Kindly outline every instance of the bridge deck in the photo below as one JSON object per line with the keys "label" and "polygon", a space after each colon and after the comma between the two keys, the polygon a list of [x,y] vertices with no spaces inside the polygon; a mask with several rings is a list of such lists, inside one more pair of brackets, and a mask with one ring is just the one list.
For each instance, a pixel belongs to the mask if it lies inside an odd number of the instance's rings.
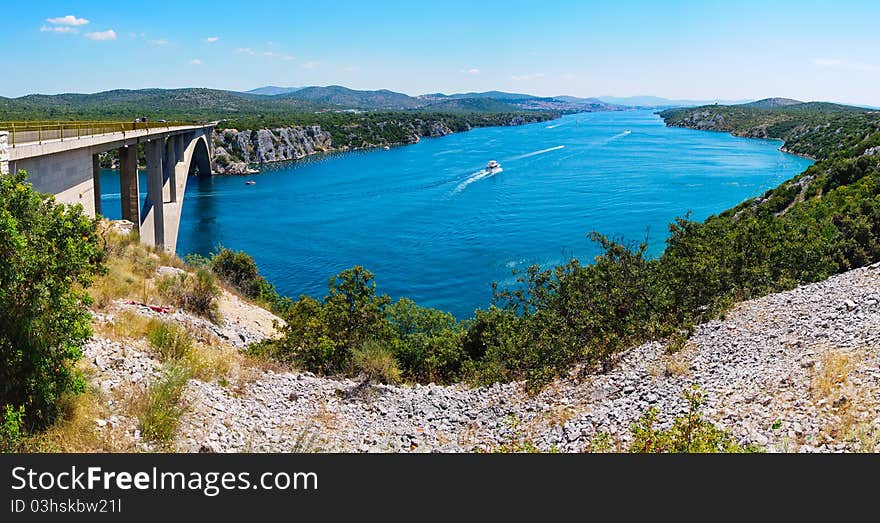
{"label": "bridge deck", "polygon": [[158,127],[83,135],[76,137],[69,137],[28,141],[16,140],[16,144],[10,144],[8,151],[10,161],[43,156],[76,149],[91,148],[96,152],[101,152],[125,145],[130,145],[172,135],[214,127],[215,123],[209,124],[181,125],[163,127]]}

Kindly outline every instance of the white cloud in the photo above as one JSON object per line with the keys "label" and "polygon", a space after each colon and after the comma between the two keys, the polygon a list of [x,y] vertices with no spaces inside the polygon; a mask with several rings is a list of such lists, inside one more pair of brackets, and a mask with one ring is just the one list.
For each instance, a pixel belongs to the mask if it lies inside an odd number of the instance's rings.
{"label": "white cloud", "polygon": [[220,40],[220,38],[216,36],[212,36],[205,39],[205,42],[210,43],[214,43]]}
{"label": "white cloud", "polygon": [[577,78],[577,75],[573,73],[565,73],[560,77],[564,80],[573,80]]}
{"label": "white cloud", "polygon": [[168,45],[170,41],[163,39],[158,39],[154,40],[150,40],[149,43],[156,46],[161,46]]}
{"label": "white cloud", "polygon": [[812,62],[817,67],[840,69],[859,72],[880,72],[880,65],[876,64],[865,63],[849,62],[837,59],[817,58],[812,60]]}
{"label": "white cloud", "polygon": [[249,48],[238,48],[237,47],[236,52],[253,56],[257,54],[253,49]]}
{"label": "white cloud", "polygon": [[290,61],[294,59],[294,56],[290,55],[283,55],[279,58],[283,61]]}
{"label": "white cloud", "polygon": [[42,25],[39,32],[71,33],[76,33],[79,31],[73,27],[67,26],[50,26]]}
{"label": "white cloud", "polygon": [[79,26],[89,24],[90,22],[89,20],[82,18],[78,18],[73,15],[65,15],[67,16],[46,19],[47,22],[54,25],[75,26]]}
{"label": "white cloud", "polygon": [[114,30],[110,29],[110,30],[95,32],[86,33],[84,36],[92,40],[101,41],[109,41],[116,40],[117,36]]}
{"label": "white cloud", "polygon": [[321,65],[321,61],[310,61],[302,64],[301,65],[302,68],[311,70],[315,69]]}
{"label": "white cloud", "polygon": [[196,58],[197,59],[192,59],[189,63],[192,65],[202,65],[203,63],[201,60]]}
{"label": "white cloud", "polygon": [[476,75],[480,74],[480,69],[476,68],[471,68],[464,71],[468,74],[472,75]]}

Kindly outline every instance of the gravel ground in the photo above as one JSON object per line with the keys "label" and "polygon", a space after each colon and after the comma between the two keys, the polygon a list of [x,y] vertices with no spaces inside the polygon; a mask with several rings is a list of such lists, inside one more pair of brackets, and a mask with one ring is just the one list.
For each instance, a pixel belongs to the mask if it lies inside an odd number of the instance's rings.
{"label": "gravel ground", "polygon": [[[880,264],[832,277],[825,281],[737,305],[725,318],[699,325],[682,352],[668,357],[661,343],[650,343],[627,351],[610,373],[583,377],[576,370],[569,379],[558,381],[533,398],[525,394],[518,383],[472,389],[461,386],[366,386],[352,380],[320,378],[308,373],[255,370],[252,377],[233,384],[190,380],[185,396],[187,411],[182,420],[176,445],[181,452],[275,452],[310,451],[373,452],[455,452],[493,449],[526,440],[544,450],[579,452],[587,449],[597,433],[607,433],[623,448],[630,439],[630,425],[650,407],[659,408],[662,427],[688,408],[681,392],[693,384],[699,385],[706,397],[704,412],[709,419],[728,430],[742,443],[755,443],[773,451],[825,452],[880,451]],[[157,367],[149,355],[96,340],[86,352],[100,370],[97,380],[109,384],[150,379]],[[219,328],[235,346],[262,336],[242,325]]]}

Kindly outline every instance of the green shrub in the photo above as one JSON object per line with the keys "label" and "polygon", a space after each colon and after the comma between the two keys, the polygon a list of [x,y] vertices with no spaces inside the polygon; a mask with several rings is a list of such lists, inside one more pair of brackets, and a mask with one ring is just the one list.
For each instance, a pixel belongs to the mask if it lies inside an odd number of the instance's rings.
{"label": "green shrub", "polygon": [[700,410],[703,403],[703,395],[697,387],[684,391],[689,407],[687,414],[675,418],[670,429],[664,431],[655,427],[659,413],[656,408],[649,409],[631,428],[634,439],[627,451],[634,453],[727,453],[760,452],[758,448],[753,446],[741,447],[731,434],[717,427],[703,418]]}
{"label": "green shrub", "polygon": [[158,353],[162,361],[184,358],[192,350],[193,342],[192,338],[188,331],[183,327],[177,324],[169,322],[161,322],[157,321],[151,325],[147,338],[151,345]]}
{"label": "green shrub", "polygon": [[368,341],[359,349],[354,352],[353,357],[353,362],[356,372],[363,376],[366,382],[377,382],[387,384],[395,384],[401,382],[401,373],[396,360],[392,351],[384,347],[376,341]]}
{"label": "green shrub", "polygon": [[393,351],[406,378],[420,382],[452,383],[460,379],[468,359],[461,342],[463,328],[451,314],[437,310],[418,306],[411,300],[402,298],[387,308],[389,322],[394,330],[392,339]]}
{"label": "green shrub", "polygon": [[18,449],[23,433],[24,407],[21,406],[16,409],[9,405],[6,405],[1,419],[0,417],[0,453],[5,453],[14,452]]}
{"label": "green shrub", "polygon": [[377,295],[373,274],[361,267],[354,267],[330,279],[329,294],[322,303],[305,296],[301,297],[284,316],[285,324],[281,330],[281,338],[255,345],[250,352],[257,354],[268,355],[285,362],[293,362],[310,371],[322,374],[352,374],[352,360],[355,350],[372,340],[389,340],[393,331],[386,317],[385,309],[390,301],[387,295]]}
{"label": "green shrub", "polygon": [[277,313],[287,310],[291,305],[290,299],[280,297],[274,286],[259,274],[258,268],[253,258],[244,252],[232,250],[220,247],[219,251],[212,254],[208,263],[213,273],[225,283],[240,292],[246,297],[264,304]]}
{"label": "green shrub", "polygon": [[81,206],[56,205],[53,197],[33,191],[23,172],[0,176],[0,405],[21,406],[28,415],[24,422],[28,430],[49,424],[58,412],[57,404],[63,393],[83,390],[83,381],[72,365],[81,357],[81,347],[91,335],[91,317],[86,307],[90,299],[84,290],[101,270],[103,257],[96,232],[96,221],[83,215]]}
{"label": "green shrub", "polygon": [[220,319],[219,307],[216,301],[221,294],[221,290],[212,273],[204,268],[196,270],[195,274],[184,272],[163,277],[157,284],[159,292],[164,298],[172,301],[175,306],[203,317],[215,323],[219,323]]}
{"label": "green shrub", "polygon": [[185,365],[173,361],[167,363],[160,378],[150,385],[149,389],[139,398],[135,401],[134,408],[141,432],[147,440],[164,445],[168,445],[173,441],[174,435],[180,419],[185,410],[182,400],[182,394],[190,375]]}

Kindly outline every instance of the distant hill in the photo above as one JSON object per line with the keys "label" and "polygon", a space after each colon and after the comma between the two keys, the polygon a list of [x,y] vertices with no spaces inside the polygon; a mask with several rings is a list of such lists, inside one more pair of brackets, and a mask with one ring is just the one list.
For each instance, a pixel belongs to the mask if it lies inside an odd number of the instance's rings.
{"label": "distant hill", "polygon": [[244,114],[273,114],[321,110],[325,106],[302,100],[276,100],[263,96],[237,92],[200,88],[172,89],[115,90],[91,94],[72,93],[55,95],[29,95],[18,98],[0,100],[0,119],[100,119],[125,120],[143,115],[153,119],[216,119]]}
{"label": "distant hill", "polygon": [[768,98],[745,104],[741,104],[742,106],[764,109],[778,108],[802,104],[805,102],[787,98],[776,98]]}
{"label": "distant hill", "polygon": [[479,99],[488,98],[505,101],[519,101],[537,98],[537,96],[527,94],[515,93],[510,93],[498,91],[489,91],[485,92],[478,92],[460,93],[448,95],[439,93],[423,95],[418,98],[427,99]]}
{"label": "distant hill", "polygon": [[742,104],[751,100],[740,100],[736,101],[728,100],[701,100],[671,99],[653,96],[637,96],[625,97],[601,96],[597,99],[607,103],[633,107],[692,107],[716,104],[725,105]]}
{"label": "distant hill", "polygon": [[569,96],[539,97],[526,94],[495,91],[446,95],[441,94],[416,97],[388,90],[356,90],[336,85],[299,88],[291,87],[265,86],[246,92],[239,92],[202,88],[115,90],[89,94],[71,93],[55,95],[29,95],[17,98],[0,98],[0,119],[53,120],[99,119],[126,120],[145,115],[149,120],[246,120],[250,122],[280,122],[294,114],[349,110],[368,111],[409,111],[501,113],[534,111],[564,113],[622,110],[623,106],[607,103],[595,98],[581,98]]}
{"label": "distant hill", "polygon": [[507,102],[489,98],[452,98],[428,104],[419,109],[423,111],[446,112],[514,112],[523,110],[518,106]]}
{"label": "distant hill", "polygon": [[557,96],[551,98],[553,99],[569,103],[590,104],[606,104],[609,102],[605,102],[597,98],[584,98],[572,96]]}
{"label": "distant hill", "polygon": [[[723,131],[746,137],[780,139],[785,140],[785,150],[815,158],[827,158],[835,151],[847,150],[863,140],[868,134],[875,133],[880,129],[880,113],[861,108],[824,102],[766,102],[757,104],[723,105],[711,105],[693,108],[679,108],[667,110],[660,113],[668,125],[704,130]],[[828,127],[841,132],[827,132]]]}
{"label": "distant hill", "polygon": [[279,99],[297,99],[352,109],[375,110],[403,110],[419,108],[425,105],[424,101],[404,94],[387,90],[365,91],[355,90],[340,86],[333,85],[324,87],[314,86],[301,89],[290,93],[278,95],[272,98]]}
{"label": "distant hill", "polygon": [[292,93],[302,89],[302,87],[287,87],[269,86],[265,86],[254,89],[244,92],[250,94],[269,96]]}

